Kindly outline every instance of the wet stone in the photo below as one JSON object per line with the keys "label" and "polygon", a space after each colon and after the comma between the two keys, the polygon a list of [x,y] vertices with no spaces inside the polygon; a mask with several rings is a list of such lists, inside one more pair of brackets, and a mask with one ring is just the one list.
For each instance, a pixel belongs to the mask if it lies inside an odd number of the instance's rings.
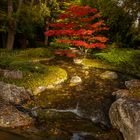
{"label": "wet stone", "polygon": [[101,79],[106,79],[113,80],[118,78],[118,76],[116,72],[108,71],[105,72],[100,75]]}
{"label": "wet stone", "polygon": [[82,82],[82,79],[78,76],[73,76],[70,81],[71,84],[78,84]]}
{"label": "wet stone", "polygon": [[73,60],[75,64],[81,64],[83,60],[83,59],[78,58],[74,58]]}

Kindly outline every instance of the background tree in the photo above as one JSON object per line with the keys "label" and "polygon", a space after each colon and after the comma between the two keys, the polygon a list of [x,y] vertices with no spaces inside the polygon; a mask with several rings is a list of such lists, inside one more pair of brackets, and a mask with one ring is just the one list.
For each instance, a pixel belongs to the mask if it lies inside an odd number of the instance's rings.
{"label": "background tree", "polygon": [[[8,31],[7,40],[6,48],[10,50],[14,48],[13,47],[15,36],[15,32],[17,24],[18,18],[17,16],[16,21],[13,16],[14,10],[13,0],[8,0],[7,4],[8,8],[7,7],[8,11],[7,13],[8,17],[8,28],[7,33]],[[18,6],[16,12],[14,12],[18,15],[20,11],[23,1],[24,0],[19,0]]]}
{"label": "background tree", "polygon": [[43,34],[44,26],[45,26],[44,22],[44,18],[47,16],[50,16],[50,11],[48,7],[47,6],[47,2],[45,1],[40,1],[36,2],[35,0],[30,1],[32,2],[28,1],[24,2],[23,7],[22,5],[21,11],[19,16],[20,22],[18,22],[18,26],[17,30],[18,36],[17,36],[19,41],[17,42],[22,45],[21,46],[22,48],[26,48],[27,46],[27,41],[30,43],[28,44],[35,47],[34,39],[35,40],[39,40],[41,38],[41,34]]}
{"label": "background tree", "polygon": [[[2,15],[4,11],[5,15],[6,16],[1,16],[0,21],[0,27],[1,31],[0,36],[4,37],[3,36],[7,33],[7,37],[6,41],[5,41],[2,39],[6,43],[6,48],[10,50],[13,49],[13,45],[19,46],[23,48],[26,48],[27,44],[27,40],[29,40],[29,42],[33,42],[32,41],[38,33],[40,35],[36,36],[41,38],[43,35],[45,23],[44,20],[46,17],[50,17],[51,9],[58,2],[53,1],[52,6],[48,5],[48,1],[46,0],[37,0],[39,1],[33,0],[21,0],[17,1],[13,0],[6,0],[0,2],[0,11],[1,15]],[[57,10],[55,7],[54,10]],[[16,36],[16,40],[15,42],[15,38]],[[4,46],[5,46],[5,45],[1,45]]]}
{"label": "background tree", "polygon": [[[104,19],[105,19],[106,23],[110,28],[109,36],[111,43],[115,42],[119,45],[117,46],[133,46],[133,34],[135,33],[131,31],[135,29],[132,29],[132,26],[135,20],[134,19],[138,12],[138,10],[136,10],[137,12],[133,12],[136,14],[130,14],[130,10],[131,12],[133,11],[129,6],[133,3],[134,7],[136,7],[138,8],[132,8],[133,9],[138,9],[139,5],[138,7],[138,0],[132,0],[131,3],[131,4],[129,4],[129,0],[95,0],[97,1],[89,0],[81,0],[81,3],[84,5],[88,5],[93,6],[100,10]],[[133,7],[132,5],[131,7]]]}
{"label": "background tree", "polygon": [[5,9],[7,8],[4,1],[0,1],[0,47],[2,48],[6,47],[6,27],[5,29],[6,19],[5,21],[6,17],[6,10]]}

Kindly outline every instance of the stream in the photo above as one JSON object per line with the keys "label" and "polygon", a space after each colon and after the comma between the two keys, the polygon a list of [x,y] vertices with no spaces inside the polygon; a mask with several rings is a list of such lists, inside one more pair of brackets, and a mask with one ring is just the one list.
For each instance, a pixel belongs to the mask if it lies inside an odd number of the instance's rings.
{"label": "stream", "polygon": [[[68,80],[60,85],[56,85],[54,89],[48,89],[44,92],[39,95],[35,97],[36,103],[28,103],[27,107],[32,107],[37,106],[39,107],[35,112],[38,116],[36,125],[25,129],[24,128],[20,129],[14,129],[10,132],[3,130],[0,131],[0,140],[26,140],[30,139],[35,140],[123,140],[122,135],[118,131],[111,128],[109,120],[108,113],[110,106],[114,100],[114,97],[111,95],[113,91],[124,87],[124,82],[129,78],[123,74],[118,73],[118,79],[114,80],[104,80],[100,78],[101,74],[107,70],[94,68],[86,69],[88,68],[78,65],[74,64],[72,61],[55,60],[48,62],[41,62],[44,64],[51,65],[55,65],[59,66],[67,71],[68,75]],[[70,83],[70,81],[72,76],[78,76],[82,78],[82,82],[78,84],[74,84]]]}

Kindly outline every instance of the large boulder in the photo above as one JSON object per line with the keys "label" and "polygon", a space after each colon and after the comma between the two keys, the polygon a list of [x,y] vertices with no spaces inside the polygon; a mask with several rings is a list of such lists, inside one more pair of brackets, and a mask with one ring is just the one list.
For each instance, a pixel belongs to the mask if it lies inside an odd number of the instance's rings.
{"label": "large boulder", "polygon": [[109,113],[111,123],[113,127],[119,129],[122,133],[125,140],[140,140],[140,101],[135,100],[137,99],[123,98],[119,98],[121,99],[116,100],[111,106]]}
{"label": "large boulder", "polygon": [[0,98],[4,100],[5,102],[15,104],[21,104],[31,99],[32,95],[31,91],[26,89],[23,87],[19,87],[15,85],[9,84],[3,83],[5,82],[0,82]]}
{"label": "large boulder", "polygon": [[7,128],[13,128],[17,127],[28,126],[32,124],[33,124],[34,121],[33,120],[28,114],[22,112],[17,109],[12,105],[8,104],[2,104],[4,105],[0,105],[0,127]]}

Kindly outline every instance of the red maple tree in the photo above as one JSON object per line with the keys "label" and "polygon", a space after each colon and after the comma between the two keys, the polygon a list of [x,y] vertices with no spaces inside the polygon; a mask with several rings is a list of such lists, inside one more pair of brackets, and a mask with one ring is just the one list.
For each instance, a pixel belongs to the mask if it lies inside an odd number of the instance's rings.
{"label": "red maple tree", "polygon": [[[49,24],[49,25],[52,29],[46,32],[45,33],[46,36],[58,36],[57,41],[59,43],[64,43],[68,44],[73,47],[74,46],[79,48],[86,54],[87,51],[92,48],[98,48],[102,49],[106,47],[105,43],[108,41],[108,40],[109,39],[102,35],[101,34],[103,30],[108,30],[108,28],[105,24],[103,20],[100,19],[101,16],[97,9],[89,7],[90,6],[70,6],[69,8],[65,10],[66,11],[62,13],[58,16],[58,20],[54,23]],[[69,55],[68,51],[62,50],[60,51],[56,51],[57,54],[66,55],[69,57],[75,57],[75,56],[71,51]]]}

